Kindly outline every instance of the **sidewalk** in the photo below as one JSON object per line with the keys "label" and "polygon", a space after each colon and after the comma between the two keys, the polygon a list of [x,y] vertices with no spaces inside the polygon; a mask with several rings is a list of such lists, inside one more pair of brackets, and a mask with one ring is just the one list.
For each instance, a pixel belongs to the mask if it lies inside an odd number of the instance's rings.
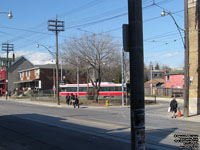
{"label": "sidewalk", "polygon": [[[200,115],[192,115],[188,117],[184,117],[183,114],[184,104],[184,100],[180,98],[176,98],[176,99],[178,103],[178,107],[182,108],[181,109],[181,113],[182,115],[181,117],[177,117],[176,119],[181,120],[195,122],[199,122],[200,124]],[[163,98],[157,97],[156,100],[158,104],[161,104],[166,106],[166,110],[165,108],[162,112],[159,112],[159,116],[162,117],[170,118],[168,117],[170,116],[169,113],[167,111],[168,106],[169,108],[170,100],[171,102],[172,98]],[[154,100],[154,97],[145,97],[145,100]]]}

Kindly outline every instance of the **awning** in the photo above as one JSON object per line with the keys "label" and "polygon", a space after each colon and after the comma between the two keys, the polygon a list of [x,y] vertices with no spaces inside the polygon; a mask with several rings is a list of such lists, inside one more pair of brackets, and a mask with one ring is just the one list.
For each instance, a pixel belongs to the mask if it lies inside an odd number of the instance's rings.
{"label": "awning", "polygon": [[15,84],[24,83],[35,82],[33,81],[38,81],[38,79],[34,79],[36,80],[29,80],[17,81],[13,83]]}

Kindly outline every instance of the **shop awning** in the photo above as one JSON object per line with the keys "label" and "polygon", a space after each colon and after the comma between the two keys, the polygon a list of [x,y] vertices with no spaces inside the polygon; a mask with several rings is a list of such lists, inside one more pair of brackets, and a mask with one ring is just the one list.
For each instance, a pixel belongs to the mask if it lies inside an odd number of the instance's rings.
{"label": "shop awning", "polygon": [[18,81],[14,82],[14,84],[27,83],[31,82],[38,81],[37,79],[33,80],[28,80]]}

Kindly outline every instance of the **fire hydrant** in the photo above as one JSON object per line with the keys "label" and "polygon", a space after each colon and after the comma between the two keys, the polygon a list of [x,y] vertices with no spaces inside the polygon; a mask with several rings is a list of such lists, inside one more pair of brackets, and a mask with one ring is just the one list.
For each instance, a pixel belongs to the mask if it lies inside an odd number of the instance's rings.
{"label": "fire hydrant", "polygon": [[106,107],[110,106],[109,105],[109,101],[107,99],[106,101]]}

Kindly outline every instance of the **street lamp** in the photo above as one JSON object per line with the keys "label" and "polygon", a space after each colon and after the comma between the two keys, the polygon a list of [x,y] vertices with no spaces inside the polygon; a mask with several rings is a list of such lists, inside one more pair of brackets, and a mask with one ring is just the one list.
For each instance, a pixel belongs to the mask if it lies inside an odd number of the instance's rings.
{"label": "street lamp", "polygon": [[[50,50],[49,50],[50,49],[45,46],[41,44],[36,44],[36,48],[39,48],[41,46],[48,50],[49,54],[50,53],[53,59],[55,59],[56,55],[55,57],[55,53],[54,53]],[[54,97],[55,99],[55,75],[54,66],[53,68],[53,85]]]}
{"label": "street lamp", "polygon": [[176,26],[181,37],[182,42],[185,49],[185,44],[183,36],[182,38],[181,30],[185,32],[185,30],[180,27],[177,23],[174,17],[170,11],[167,11],[167,12],[163,9],[162,8],[161,16],[163,17],[167,15],[169,15],[173,20]]}
{"label": "street lamp", "polygon": [[0,12],[0,14],[8,14],[8,19],[12,19],[13,18],[12,13],[12,11],[8,11],[10,12]]}
{"label": "street lamp", "polygon": [[36,48],[39,48],[41,46],[48,50],[48,51],[55,60],[56,55],[55,57],[55,53],[54,53],[47,47],[41,44],[36,44]]}
{"label": "street lamp", "polygon": [[[182,29],[177,23],[175,19],[170,11],[167,12],[163,9],[161,13],[161,16],[166,16],[166,13],[172,18],[176,26],[181,37],[182,42],[184,47],[185,52],[185,56],[184,73],[184,82],[185,80],[184,87],[184,117],[188,117],[189,115],[189,39],[188,34],[189,36],[188,19],[188,12],[187,14],[188,9],[189,8],[185,7],[185,12],[184,10],[185,14],[184,13],[185,17],[185,29]],[[184,31],[185,36],[185,40],[184,42],[184,38],[183,38],[180,30]],[[185,0],[185,5],[187,5],[187,0]],[[157,6],[161,8],[161,7],[157,5]]]}

